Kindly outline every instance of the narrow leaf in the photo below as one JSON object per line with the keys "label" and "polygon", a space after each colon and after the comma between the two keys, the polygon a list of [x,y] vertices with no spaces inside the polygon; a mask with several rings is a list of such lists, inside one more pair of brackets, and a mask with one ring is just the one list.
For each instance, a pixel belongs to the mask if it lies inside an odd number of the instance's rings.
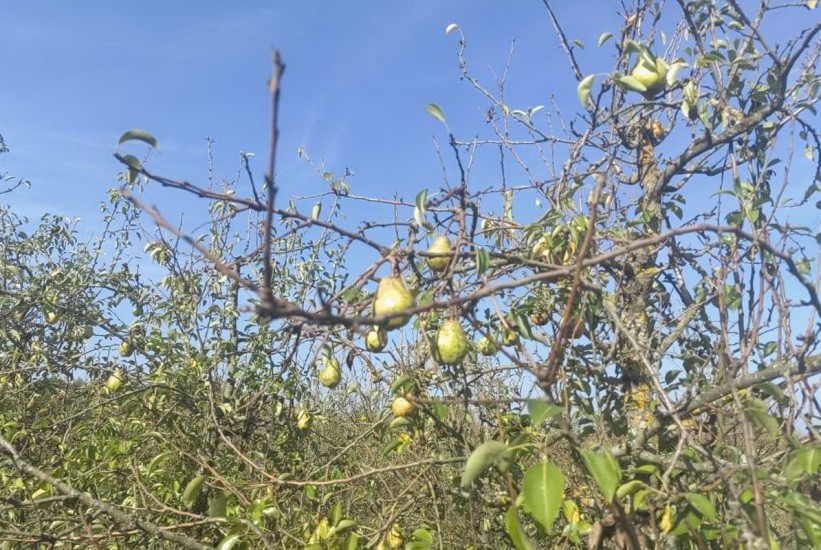
{"label": "narrow leaf", "polygon": [[231,533],[222,539],[222,541],[217,545],[216,550],[231,550],[240,540],[240,535],[235,533]]}
{"label": "narrow leaf", "polygon": [[514,546],[518,550],[536,550],[535,546],[522,527],[519,521],[516,508],[512,506],[505,514],[505,523],[506,531]]}
{"label": "narrow leaf", "polygon": [[600,35],[600,36],[598,40],[598,47],[600,47],[604,44],[611,38],[612,38],[613,34],[609,32],[605,32]]}
{"label": "narrow leaf", "polygon": [[577,93],[579,100],[583,107],[586,107],[592,86],[596,76],[594,73],[585,77],[579,84],[577,88]]}
{"label": "narrow leaf", "polygon": [[487,469],[492,465],[508,451],[508,445],[502,442],[496,441],[489,441],[480,445],[474,450],[466,463],[461,482],[462,487],[467,487]]}
{"label": "narrow leaf", "polygon": [[431,103],[426,106],[426,111],[441,122],[445,124],[445,117],[443,111],[437,104]]}
{"label": "narrow leaf", "polygon": [[184,490],[182,497],[182,502],[186,507],[191,508],[194,504],[202,488],[202,486],[207,476],[199,475],[189,481]]}
{"label": "narrow leaf", "polygon": [[459,26],[455,23],[451,23],[446,27],[445,32],[446,35],[459,28]]}
{"label": "narrow leaf", "polygon": [[562,496],[565,486],[565,479],[560,469],[548,461],[535,465],[528,469],[523,478],[523,492],[526,508],[529,514],[547,530],[551,527],[557,516],[561,507]]}
{"label": "narrow leaf", "polygon": [[155,148],[158,148],[158,142],[154,136],[144,130],[134,129],[123,133],[119,139],[118,144],[121,144],[128,141],[141,141]]}

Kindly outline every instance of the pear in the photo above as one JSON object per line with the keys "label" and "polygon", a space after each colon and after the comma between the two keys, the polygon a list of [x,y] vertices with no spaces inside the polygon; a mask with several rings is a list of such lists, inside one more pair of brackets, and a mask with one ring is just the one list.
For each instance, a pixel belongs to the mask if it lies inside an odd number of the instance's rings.
{"label": "pear", "polygon": [[435,343],[438,353],[437,361],[445,365],[459,365],[464,359],[467,354],[468,348],[468,340],[460,324],[455,320],[446,320],[441,326],[437,334]]}
{"label": "pear", "polygon": [[413,403],[404,397],[396,397],[392,403],[391,408],[394,416],[398,418],[412,415],[416,412],[416,408]]}
{"label": "pear", "polygon": [[[373,306],[373,312],[375,316],[398,313],[415,306],[415,301],[413,296],[405,284],[404,280],[400,277],[386,277],[380,281]],[[400,316],[391,319],[385,323],[385,329],[390,330],[399,328],[405,325],[409,320],[410,316]]]}
{"label": "pear", "polygon": [[309,429],[313,421],[313,417],[307,409],[301,408],[297,414],[297,427],[301,430],[305,430]]}
{"label": "pear", "polygon": [[119,352],[120,356],[124,357],[128,357],[132,355],[134,351],[134,346],[128,341],[123,341],[119,347]]}
{"label": "pear", "polygon": [[[430,254],[451,254],[452,250],[450,242],[446,236],[440,234],[434,241],[427,252]],[[431,270],[435,272],[444,272],[452,258],[445,256],[440,256],[438,257],[428,257],[427,262]]]}
{"label": "pear", "polygon": [[383,327],[376,325],[367,331],[365,338],[365,343],[368,350],[372,352],[381,352],[385,347],[387,343],[387,333]]}
{"label": "pear", "polygon": [[479,341],[477,345],[477,348],[480,353],[485,356],[491,356],[497,353],[498,349],[497,345],[492,339],[487,336],[483,336]]}
{"label": "pear", "polygon": [[546,310],[537,310],[530,314],[529,318],[532,324],[538,326],[543,326],[547,324],[550,320],[551,316],[550,312]]}
{"label": "pear", "polygon": [[319,380],[322,385],[330,389],[336,388],[339,384],[341,380],[341,372],[339,363],[335,358],[331,358],[326,361],[326,366],[319,372]]}
{"label": "pear", "polygon": [[503,343],[508,346],[513,346],[519,343],[520,338],[518,333],[516,330],[504,329]]}
{"label": "pear", "polygon": [[122,386],[124,382],[124,372],[120,369],[116,369],[109,377],[105,382],[105,386],[106,390],[110,393],[114,393],[118,391]]}

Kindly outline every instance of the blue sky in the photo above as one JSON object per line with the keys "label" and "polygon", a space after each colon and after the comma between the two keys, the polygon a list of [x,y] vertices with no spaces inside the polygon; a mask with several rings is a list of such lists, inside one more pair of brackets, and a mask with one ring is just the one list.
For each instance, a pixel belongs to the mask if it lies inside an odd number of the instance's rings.
{"label": "blue sky", "polygon": [[[263,173],[268,141],[269,100],[266,91],[272,45],[279,48],[287,65],[283,86],[279,182],[284,195],[322,191],[325,185],[295,152],[303,146],[314,161],[326,161],[328,168],[341,173],[347,166],[356,174],[351,183],[356,192],[411,197],[421,188],[441,184],[441,172],[430,138],[446,139],[442,127],[423,110],[428,102],[441,104],[454,131],[467,138],[479,130],[481,98],[457,77],[458,36],[443,33],[448,23],[457,22],[469,40],[468,58],[479,76],[489,78],[488,66],[502,70],[512,41],[516,40],[514,71],[510,83],[510,104],[524,108],[544,103],[552,92],[562,101],[575,101],[575,87],[541,2],[456,1],[452,2],[219,2],[177,3],[153,1],[60,3],[40,1],[16,2],[1,0],[0,49],[4,54],[4,82],[0,90],[1,132],[13,151],[3,156],[0,170],[30,179],[34,189],[4,197],[14,208],[35,218],[44,210],[97,221],[97,205],[115,183],[119,164],[110,156],[119,135],[130,128],[145,128],[158,138],[162,147],[149,166],[157,172],[198,182],[206,176],[205,137],[214,138],[217,176],[235,175],[240,151],[257,153],[254,168]],[[589,9],[579,18],[579,4],[555,3],[571,37],[583,38],[591,47],[600,33],[617,26],[616,2],[602,2],[613,9]],[[160,205],[173,201],[167,194],[150,197]]]}

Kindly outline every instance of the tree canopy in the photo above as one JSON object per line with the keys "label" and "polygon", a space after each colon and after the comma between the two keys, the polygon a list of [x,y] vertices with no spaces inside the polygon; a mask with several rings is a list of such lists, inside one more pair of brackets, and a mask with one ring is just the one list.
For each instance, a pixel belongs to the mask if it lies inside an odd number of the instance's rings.
{"label": "tree canopy", "polygon": [[[816,2],[638,1],[622,6],[624,23],[591,45],[572,40],[546,0],[542,2],[568,66],[554,86],[575,89],[579,104],[510,105],[504,92],[517,73],[508,66],[488,81],[466,61],[470,37],[454,23],[443,30],[454,37],[462,83],[475,90],[485,131],[463,137],[434,99],[422,113],[441,122],[431,153],[441,160],[441,184],[361,196],[349,176],[299,153],[327,186],[321,195],[299,196],[276,173],[280,94],[288,85],[278,51],[271,62],[271,150],[263,173],[243,154],[235,180],[194,182],[153,170],[150,153],[163,139],[145,130],[126,130],[116,146],[121,182],[101,205],[102,231],[85,240],[75,223],[52,212],[33,224],[0,203],[0,509],[1,548],[304,548],[308,549],[405,548],[821,548],[821,407],[819,397],[821,142],[816,132],[821,38]],[[142,197],[148,187],[161,187],[168,202],[185,198],[205,225],[177,225]],[[773,22],[783,14],[806,14],[807,25],[780,37]],[[589,51],[612,60],[604,73],[588,69]],[[8,192],[21,193],[17,179],[4,175]]]}

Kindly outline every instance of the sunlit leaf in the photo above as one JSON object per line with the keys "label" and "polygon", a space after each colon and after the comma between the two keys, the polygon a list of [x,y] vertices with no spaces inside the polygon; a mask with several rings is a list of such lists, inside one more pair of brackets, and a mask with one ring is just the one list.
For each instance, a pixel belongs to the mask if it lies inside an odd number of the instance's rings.
{"label": "sunlit leaf", "polygon": [[459,26],[455,23],[451,23],[446,27],[445,32],[446,35],[459,28]]}
{"label": "sunlit leaf", "polygon": [[141,141],[155,148],[158,148],[158,142],[154,136],[144,130],[134,129],[135,130],[130,130],[122,134],[118,141],[118,145],[128,141]]}
{"label": "sunlit leaf", "polygon": [[445,117],[443,111],[437,104],[431,103],[426,106],[426,111],[441,122],[445,124]]}
{"label": "sunlit leaf", "polygon": [[529,468],[524,476],[522,489],[527,512],[546,529],[550,528],[558,515],[561,505],[565,482],[562,472],[553,464],[549,462],[542,462]]}
{"label": "sunlit leaf", "polygon": [[579,100],[583,107],[587,107],[587,102],[590,94],[591,88],[596,76],[595,74],[591,74],[584,78],[579,84],[577,88],[577,93]]}
{"label": "sunlit leaf", "polygon": [[600,35],[600,36],[598,40],[598,47],[600,47],[606,43],[613,35],[611,32],[605,32]]}

